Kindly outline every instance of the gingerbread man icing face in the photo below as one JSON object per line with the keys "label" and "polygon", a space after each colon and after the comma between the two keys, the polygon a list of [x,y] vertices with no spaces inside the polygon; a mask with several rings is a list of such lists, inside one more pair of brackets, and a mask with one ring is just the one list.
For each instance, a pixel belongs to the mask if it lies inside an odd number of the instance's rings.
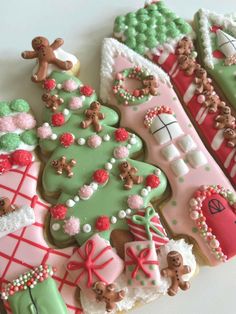
{"label": "gingerbread man icing face", "polygon": [[38,69],[36,73],[32,76],[32,81],[36,82],[40,82],[45,80],[47,77],[48,65],[51,64],[56,65],[59,69],[64,70],[70,70],[73,66],[72,62],[67,60],[68,61],[63,61],[58,59],[55,54],[54,51],[63,45],[64,41],[60,38],[56,39],[50,46],[50,44],[47,38],[40,36],[38,36],[32,40],[32,45],[33,51],[24,51],[21,56],[25,59],[32,59],[37,58],[38,60]]}

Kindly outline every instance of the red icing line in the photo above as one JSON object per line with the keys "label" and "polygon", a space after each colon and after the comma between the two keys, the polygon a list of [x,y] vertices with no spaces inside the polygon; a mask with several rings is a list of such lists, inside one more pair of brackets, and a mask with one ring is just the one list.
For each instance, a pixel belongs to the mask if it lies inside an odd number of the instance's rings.
{"label": "red icing line", "polygon": [[215,50],[214,52],[213,50],[213,54],[214,58],[220,59],[224,59],[225,57],[223,53],[219,50]]}

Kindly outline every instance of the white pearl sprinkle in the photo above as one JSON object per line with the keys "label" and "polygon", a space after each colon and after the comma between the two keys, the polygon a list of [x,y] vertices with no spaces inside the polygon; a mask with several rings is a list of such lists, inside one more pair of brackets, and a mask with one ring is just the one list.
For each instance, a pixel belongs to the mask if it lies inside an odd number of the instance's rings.
{"label": "white pearl sprinkle", "polygon": [[49,127],[49,123],[46,122],[42,124],[44,125],[42,126]]}
{"label": "white pearl sprinkle", "polygon": [[83,101],[87,98],[84,96],[85,95],[81,96],[81,100]]}
{"label": "white pearl sprinkle", "polygon": [[136,138],[136,135],[135,134],[131,134],[131,138]]}
{"label": "white pearl sprinkle", "polygon": [[57,89],[61,89],[62,88],[62,84],[57,84]]}
{"label": "white pearl sprinkle", "polygon": [[69,110],[65,108],[63,111],[63,113],[65,116],[69,115]]}
{"label": "white pearl sprinkle", "polygon": [[124,210],[120,210],[118,214],[118,216],[120,219],[124,219],[126,216],[126,212]]}
{"label": "white pearl sprinkle", "polygon": [[57,138],[57,136],[54,132],[54,134],[52,134],[50,138],[52,139],[50,140],[56,140]]}
{"label": "white pearl sprinkle", "polygon": [[115,158],[111,158],[110,161],[110,163],[114,164],[116,162]]}
{"label": "white pearl sprinkle", "polygon": [[105,164],[105,169],[107,170],[111,170],[113,166],[112,165],[112,164],[108,162],[108,163]]}
{"label": "white pearl sprinkle", "polygon": [[103,140],[106,142],[110,141],[110,137],[109,134],[105,134],[103,137]]}
{"label": "white pearl sprinkle", "polygon": [[95,192],[98,188],[98,184],[95,182],[91,182],[90,186]]}
{"label": "white pearl sprinkle", "polygon": [[144,188],[141,190],[141,196],[145,197],[146,196],[148,195],[148,190]]}
{"label": "white pearl sprinkle", "polygon": [[149,193],[151,191],[151,187],[149,186],[146,187],[146,188]]}
{"label": "white pearl sprinkle", "polygon": [[126,214],[129,215],[131,215],[132,211],[130,208],[127,208],[126,210]]}
{"label": "white pearl sprinkle", "polygon": [[79,196],[77,194],[74,198],[74,199],[75,202],[79,202],[80,200]]}
{"label": "white pearl sprinkle", "polygon": [[155,170],[154,173],[159,176],[161,174],[161,170],[159,168]]}
{"label": "white pearl sprinkle", "polygon": [[77,141],[78,144],[82,146],[83,145],[87,142],[86,141],[84,138],[79,138]]}
{"label": "white pearl sprinkle", "polygon": [[86,234],[87,233],[91,232],[91,228],[92,229],[90,224],[86,224],[83,226],[83,230]]}
{"label": "white pearl sprinkle", "polygon": [[112,216],[110,220],[112,224],[115,224],[117,222],[117,218],[114,216]]}
{"label": "white pearl sprinkle", "polygon": [[66,205],[71,208],[71,206],[72,208],[75,204],[74,200],[70,199],[66,201]]}
{"label": "white pearl sprinkle", "polygon": [[58,231],[60,228],[60,224],[58,223],[54,223],[52,226],[52,230],[54,231]]}
{"label": "white pearl sprinkle", "polygon": [[132,145],[131,147],[131,144],[127,144],[127,149],[131,149]]}
{"label": "white pearl sprinkle", "polygon": [[131,138],[129,141],[130,144],[133,145],[137,143],[137,142],[136,138]]}

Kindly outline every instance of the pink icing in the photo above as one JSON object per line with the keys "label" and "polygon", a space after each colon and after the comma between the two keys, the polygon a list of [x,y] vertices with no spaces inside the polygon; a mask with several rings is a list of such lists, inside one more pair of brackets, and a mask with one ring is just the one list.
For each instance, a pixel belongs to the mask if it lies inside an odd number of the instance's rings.
{"label": "pink icing", "polygon": [[88,146],[92,148],[96,148],[100,146],[102,142],[102,138],[98,135],[95,134],[95,135],[90,136],[87,141]]}
{"label": "pink icing", "polygon": [[69,108],[72,110],[74,110],[82,108],[83,104],[82,98],[80,97],[72,97],[69,103]]}
{"label": "pink icing", "polygon": [[65,81],[64,81],[62,85],[62,88],[66,91],[71,92],[77,89],[78,87],[78,85],[74,80],[70,79]]}
{"label": "pink icing", "polygon": [[71,236],[73,236],[79,233],[80,231],[80,220],[78,218],[71,216],[67,221],[66,219],[64,226],[63,225],[64,231],[65,233]]}
{"label": "pink icing", "polygon": [[120,159],[127,158],[129,156],[129,152],[128,148],[124,146],[119,146],[121,147],[116,147],[114,150],[113,154],[115,158]]}
{"label": "pink icing", "polygon": [[14,121],[17,127],[18,128],[24,130],[28,130],[34,128],[36,125],[36,121],[32,115],[28,113],[20,113],[14,117]]}
{"label": "pink icing", "polygon": [[37,129],[37,134],[39,138],[44,139],[49,138],[52,134],[52,130],[50,126],[51,125],[45,124],[42,125],[42,126]]}
{"label": "pink icing", "polygon": [[130,208],[135,210],[140,209],[143,207],[143,198],[141,196],[137,195],[132,195],[128,197],[128,202],[127,200],[128,205]]}
{"label": "pink icing", "polygon": [[[116,106],[121,114],[121,127],[127,127],[131,129],[143,139],[146,145],[147,151],[147,157],[146,161],[159,167],[164,171],[168,178],[172,189],[172,197],[165,205],[162,212],[165,219],[175,234],[185,234],[195,239],[200,247],[201,251],[207,258],[211,265],[215,265],[219,263],[211,253],[206,244],[198,233],[193,232],[195,226],[189,217],[188,204],[189,200],[196,190],[203,184],[211,185],[220,184],[234,192],[234,190],[222,171],[206,149],[192,125],[188,117],[184,111],[172,87],[159,79],[159,95],[153,97],[147,102],[137,106],[138,111],[133,111],[133,106],[123,106],[118,103],[112,92],[110,94],[111,104]],[[164,145],[159,145],[152,134],[144,125],[144,117],[148,109],[158,106],[164,105],[170,107],[177,116],[177,120],[183,131],[183,135],[190,135],[194,141],[198,150],[203,153],[208,162],[207,166],[198,167],[197,169],[188,166],[188,173],[184,176],[182,181],[174,174],[170,166],[170,162],[164,158],[161,151]],[[129,60],[124,57],[118,56],[114,60],[114,79],[116,74],[125,69],[134,66]],[[179,158],[185,159],[186,154],[179,148],[178,141],[180,137],[171,141],[179,151]],[[135,53],[131,52],[132,56]],[[138,56],[136,58],[143,58]]]}
{"label": "pink icing", "polygon": [[90,198],[92,196],[94,191],[93,191],[92,187],[88,186],[89,185],[85,185],[79,189],[79,195],[81,199],[86,200]]}
{"label": "pink icing", "polygon": [[12,116],[10,116],[6,117],[0,118],[0,131],[3,132],[11,132],[15,131],[17,127],[16,126],[14,122],[14,120]]}

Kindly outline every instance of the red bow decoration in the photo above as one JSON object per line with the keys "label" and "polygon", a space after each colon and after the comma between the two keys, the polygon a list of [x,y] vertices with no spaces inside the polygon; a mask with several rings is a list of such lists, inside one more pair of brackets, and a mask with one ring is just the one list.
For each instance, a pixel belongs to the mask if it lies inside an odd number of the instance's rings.
{"label": "red bow decoration", "polygon": [[131,277],[134,279],[136,278],[137,274],[140,268],[149,279],[151,276],[151,274],[145,269],[144,265],[159,265],[158,261],[148,260],[149,257],[151,253],[151,249],[149,248],[147,248],[143,249],[137,256],[131,247],[129,247],[126,249],[126,253],[131,259],[131,260],[125,262],[126,266],[131,265],[136,265],[136,266],[132,273]]}
{"label": "red bow decoration", "polygon": [[80,262],[74,261],[69,262],[67,266],[68,270],[76,270],[83,269],[82,271],[77,278],[74,284],[78,284],[81,279],[86,272],[88,273],[87,287],[89,288],[92,286],[93,282],[92,278],[93,274],[101,281],[105,282],[107,284],[106,280],[97,272],[97,270],[104,269],[113,259],[113,257],[109,259],[105,262],[101,264],[96,264],[96,262],[103,254],[112,249],[111,246],[107,246],[102,250],[94,257],[93,256],[95,249],[95,242],[92,240],[88,240],[85,246],[85,253],[84,255],[79,247],[77,250],[77,252],[80,257],[83,261],[84,262]]}

